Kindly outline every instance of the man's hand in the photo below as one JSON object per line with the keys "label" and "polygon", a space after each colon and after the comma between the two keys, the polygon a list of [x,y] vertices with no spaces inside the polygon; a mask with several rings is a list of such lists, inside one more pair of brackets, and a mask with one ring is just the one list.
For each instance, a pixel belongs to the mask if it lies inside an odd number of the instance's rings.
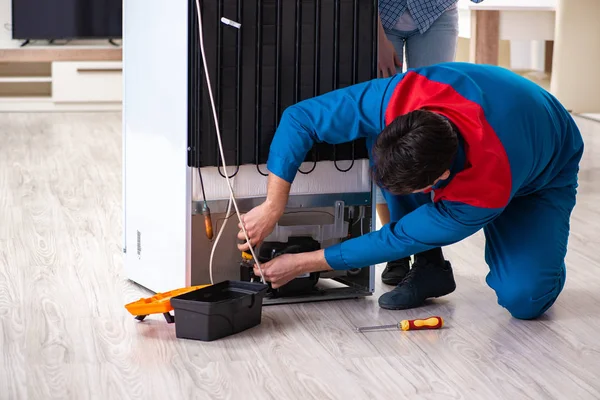
{"label": "man's hand", "polygon": [[[324,257],[324,250],[319,250],[314,252],[294,254],[284,254],[275,258],[267,263],[261,265],[265,280],[271,282],[272,287],[276,289],[286,284],[300,275],[313,272],[331,270]],[[260,277],[260,271],[256,265],[254,267],[254,274]]]}
{"label": "man's hand", "polygon": [[401,67],[402,65],[401,61],[393,45],[389,39],[385,36],[379,40],[378,61],[379,77],[388,77],[393,75],[397,72],[396,67]]}
{"label": "man's hand", "polygon": [[[271,282],[272,287],[276,289],[284,285],[298,276],[303,274],[302,258],[302,254],[284,254],[275,258],[269,262],[261,265],[265,280]],[[260,276],[260,271],[255,264],[254,273],[256,276]]]}
{"label": "man's hand", "polygon": [[[276,224],[283,214],[287,203],[291,184],[269,172],[267,187],[267,197],[264,203],[256,207],[246,214],[241,216],[241,220],[245,228],[252,247],[258,246],[273,230]],[[240,222],[237,226],[240,230],[237,238],[245,242],[237,247],[242,251],[247,251],[249,248]]]}
{"label": "man's hand", "polygon": [[401,67],[402,63],[393,45],[386,35],[380,19],[379,18],[378,25],[379,42],[378,49],[378,77],[388,77],[394,75],[396,72],[396,67]]}
{"label": "man's hand", "polygon": [[[268,201],[267,201],[256,207],[246,214],[242,215],[241,218],[251,243],[252,247],[256,247],[272,232],[282,213],[278,208]],[[237,247],[242,251],[250,250],[242,229],[241,223],[237,223],[240,230],[237,238],[245,242]]]}

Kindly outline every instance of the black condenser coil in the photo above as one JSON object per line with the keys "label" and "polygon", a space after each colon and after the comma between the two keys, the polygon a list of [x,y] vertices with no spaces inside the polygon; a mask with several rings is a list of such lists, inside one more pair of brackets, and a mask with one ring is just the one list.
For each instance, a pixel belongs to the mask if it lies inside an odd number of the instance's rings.
{"label": "black condenser coil", "polygon": [[[340,88],[375,78],[377,74],[377,0],[202,0],[201,7],[205,51],[218,114],[225,155],[229,171],[233,173],[235,166],[266,163],[272,138],[284,110],[299,101]],[[188,115],[189,167],[221,166],[213,118],[204,73],[199,41],[196,0],[189,0],[189,90]],[[362,159],[368,156],[363,138],[352,143],[337,145],[317,144],[307,156],[306,161],[332,160],[336,161]],[[223,22],[222,18],[240,23],[240,30]],[[352,165],[346,162],[343,171]]]}

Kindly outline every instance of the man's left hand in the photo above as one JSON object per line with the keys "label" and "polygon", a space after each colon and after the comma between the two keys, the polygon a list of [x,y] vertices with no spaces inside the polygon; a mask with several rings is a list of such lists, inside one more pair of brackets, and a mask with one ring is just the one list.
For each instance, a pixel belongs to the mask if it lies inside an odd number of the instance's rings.
{"label": "man's left hand", "polygon": [[[275,258],[267,263],[261,264],[265,280],[270,282],[274,289],[281,287],[300,275],[307,273],[326,270],[331,270],[325,260],[323,250],[313,252],[294,254],[284,254]],[[260,272],[256,264],[254,267],[254,274],[260,277]]]}

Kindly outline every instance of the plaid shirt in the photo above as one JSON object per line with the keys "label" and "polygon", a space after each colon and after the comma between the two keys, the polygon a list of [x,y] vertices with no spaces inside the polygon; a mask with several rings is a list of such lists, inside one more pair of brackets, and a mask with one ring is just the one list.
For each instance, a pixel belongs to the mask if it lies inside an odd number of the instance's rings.
{"label": "plaid shirt", "polygon": [[[458,0],[379,0],[379,11],[382,24],[385,29],[393,29],[397,21],[408,8],[414,21],[420,32],[424,33],[435,21],[442,14],[450,7],[455,4]],[[484,0],[471,0],[472,2],[479,3]]]}

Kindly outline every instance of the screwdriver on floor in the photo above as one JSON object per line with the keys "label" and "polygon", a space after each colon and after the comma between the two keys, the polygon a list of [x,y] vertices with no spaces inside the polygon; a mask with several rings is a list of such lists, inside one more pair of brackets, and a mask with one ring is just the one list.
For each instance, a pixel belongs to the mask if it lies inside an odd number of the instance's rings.
{"label": "screwdriver on floor", "polygon": [[363,327],[357,328],[357,332],[374,331],[378,330],[397,329],[404,331],[414,330],[435,329],[439,329],[443,327],[444,322],[442,318],[438,316],[433,316],[423,319],[403,320],[396,324]]}

